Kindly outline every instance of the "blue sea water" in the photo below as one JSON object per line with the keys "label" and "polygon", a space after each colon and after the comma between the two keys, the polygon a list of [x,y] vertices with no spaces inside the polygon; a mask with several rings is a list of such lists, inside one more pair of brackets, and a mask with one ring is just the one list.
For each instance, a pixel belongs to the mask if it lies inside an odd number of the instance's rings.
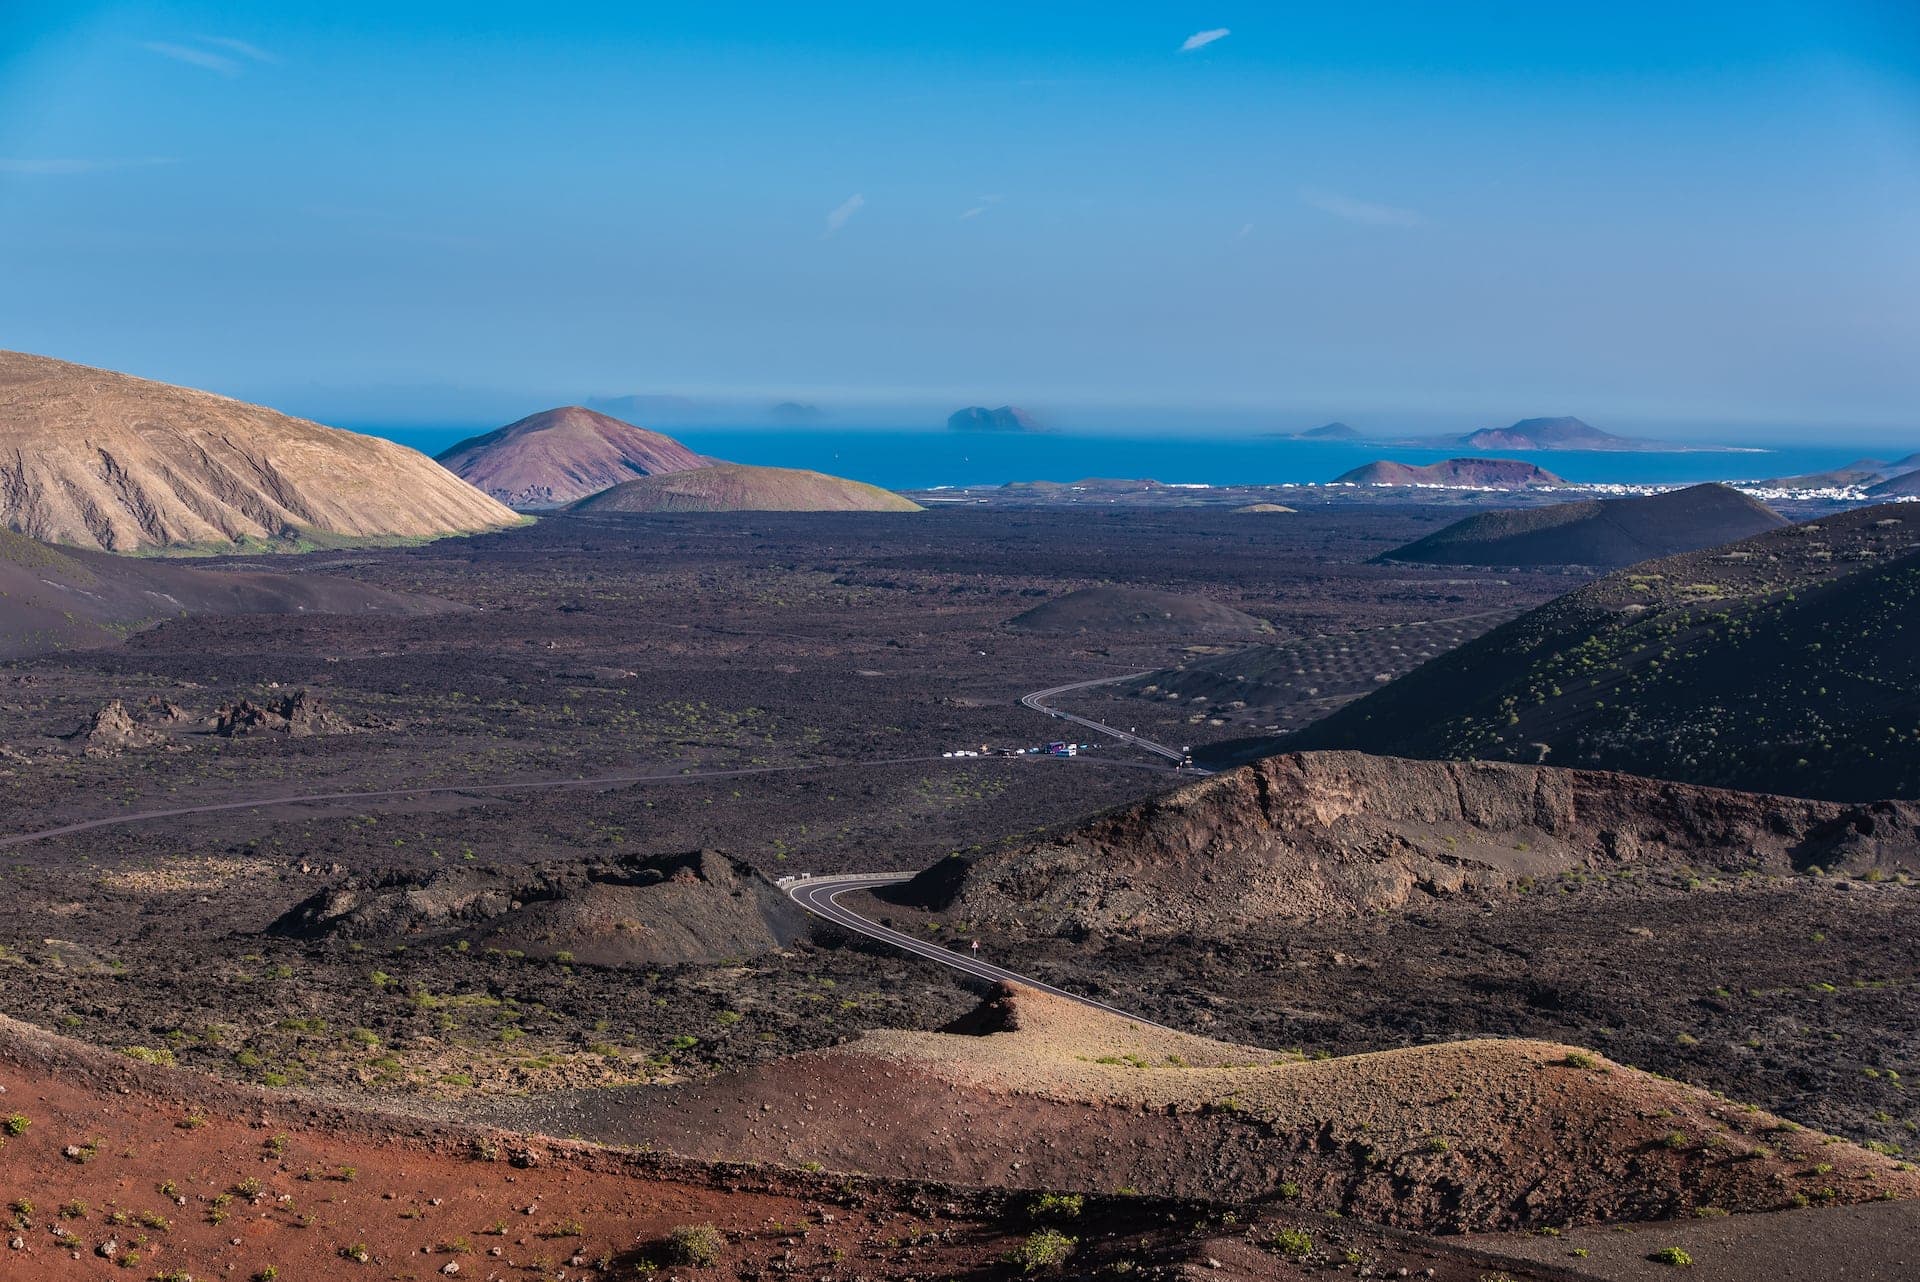
{"label": "blue sea water", "polygon": [[[1180,437],[965,433],[940,430],[688,427],[671,433],[695,451],[736,462],[820,470],[899,490],[1037,480],[1071,481],[1089,477],[1146,478],[1174,484],[1267,484],[1323,482],[1380,457],[1423,464],[1467,453],[1460,450],[1415,449],[1372,443],[1324,443],[1255,436]],[[1783,447],[1757,452],[1504,452],[1502,456],[1527,459],[1571,481],[1594,484],[1679,484],[1715,480],[1755,480],[1840,467],[1874,450],[1843,446]],[[433,455],[474,432],[459,429],[362,427]]]}

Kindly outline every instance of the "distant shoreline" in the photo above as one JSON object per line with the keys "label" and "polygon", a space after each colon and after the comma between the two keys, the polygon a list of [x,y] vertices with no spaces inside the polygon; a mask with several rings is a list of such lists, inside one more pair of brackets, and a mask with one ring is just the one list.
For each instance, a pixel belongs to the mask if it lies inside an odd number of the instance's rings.
{"label": "distant shoreline", "polygon": [[[1713,481],[1753,483],[1774,476],[1808,475],[1842,467],[1865,455],[1888,453],[1889,445],[1857,442],[1811,446],[1689,448],[1672,451],[1487,451],[1383,446],[1376,442],[1316,442],[1258,436],[1136,435],[1087,436],[1070,433],[958,433],[943,429],[840,429],[811,426],[785,428],[720,426],[673,429],[673,436],[698,453],[750,464],[813,469],[900,491],[1038,481],[1072,482],[1086,477],[1150,478],[1166,484],[1243,485],[1321,484],[1379,458],[1420,465],[1468,455],[1525,459],[1577,484],[1674,485]],[[432,454],[473,433],[469,424],[446,428],[360,428]]]}

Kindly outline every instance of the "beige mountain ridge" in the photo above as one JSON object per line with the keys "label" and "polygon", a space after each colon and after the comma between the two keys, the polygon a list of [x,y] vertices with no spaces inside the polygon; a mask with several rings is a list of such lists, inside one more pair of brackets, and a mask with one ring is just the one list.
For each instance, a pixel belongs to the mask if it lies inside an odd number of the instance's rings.
{"label": "beige mountain ridge", "polygon": [[0,525],[46,542],[119,552],[208,550],[243,545],[293,549],[318,543],[431,537],[510,526],[521,520],[512,511],[419,453],[389,441],[340,430],[225,397],[25,353],[0,351]]}

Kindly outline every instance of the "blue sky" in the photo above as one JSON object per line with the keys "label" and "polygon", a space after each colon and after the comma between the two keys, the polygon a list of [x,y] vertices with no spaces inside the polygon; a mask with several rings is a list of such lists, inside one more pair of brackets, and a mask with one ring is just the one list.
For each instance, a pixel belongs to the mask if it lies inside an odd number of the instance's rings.
{"label": "blue sky", "polygon": [[724,418],[800,398],[842,420],[932,421],[968,401],[1028,403],[1068,428],[1301,427],[1334,416],[1370,426],[1476,425],[1567,412],[1622,430],[1761,440],[1811,432],[1909,440],[1920,427],[1920,15],[1912,4],[1053,4],[83,3],[0,3],[0,344],[207,387],[344,422],[496,422],[561,400],[672,393]]}

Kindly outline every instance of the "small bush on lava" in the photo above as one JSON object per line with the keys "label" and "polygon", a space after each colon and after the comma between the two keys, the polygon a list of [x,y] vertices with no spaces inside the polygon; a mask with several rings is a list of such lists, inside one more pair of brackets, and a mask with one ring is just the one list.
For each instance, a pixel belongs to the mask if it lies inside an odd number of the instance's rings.
{"label": "small bush on lava", "polygon": [[689,1267],[711,1267],[719,1262],[726,1245],[724,1236],[711,1224],[677,1226],[671,1231],[666,1240],[665,1254],[669,1263]]}
{"label": "small bush on lava", "polygon": [[1008,1262],[1019,1265],[1023,1273],[1032,1273],[1048,1268],[1058,1267],[1071,1257],[1078,1245],[1078,1239],[1049,1228],[1042,1228],[1029,1235],[1008,1257]]}

